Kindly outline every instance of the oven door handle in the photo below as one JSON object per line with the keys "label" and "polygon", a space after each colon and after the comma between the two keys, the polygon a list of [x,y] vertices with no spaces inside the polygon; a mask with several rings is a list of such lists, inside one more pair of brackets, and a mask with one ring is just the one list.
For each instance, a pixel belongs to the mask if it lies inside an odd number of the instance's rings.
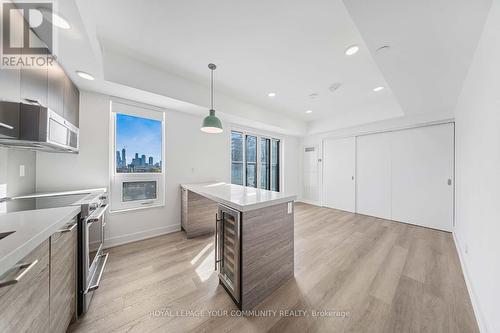
{"label": "oven door handle", "polygon": [[87,219],[87,223],[91,223],[98,222],[101,218],[108,208],[108,204],[107,204],[103,206],[99,209],[99,210],[92,213]]}
{"label": "oven door handle", "polygon": [[99,260],[103,260],[102,265],[100,265],[100,270],[98,274],[97,279],[94,284],[90,285],[85,292],[85,294],[94,291],[99,288],[101,278],[109,256],[109,253],[106,253],[99,256]]}

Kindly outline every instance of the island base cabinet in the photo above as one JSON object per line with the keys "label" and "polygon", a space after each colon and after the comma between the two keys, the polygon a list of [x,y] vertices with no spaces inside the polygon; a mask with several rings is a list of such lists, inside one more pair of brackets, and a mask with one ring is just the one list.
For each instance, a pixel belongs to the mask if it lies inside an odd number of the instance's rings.
{"label": "island base cabinet", "polygon": [[64,227],[61,232],[55,233],[50,239],[51,252],[50,273],[50,333],[56,333],[65,332],[75,314],[76,304],[76,260],[77,228],[76,217],[72,222]]}
{"label": "island base cabinet", "polygon": [[218,204],[214,201],[204,197],[194,192],[184,189],[182,191],[182,200],[181,223],[182,227],[186,233],[187,238],[192,238],[208,234],[211,234],[215,232],[215,225],[214,221],[218,210]]}
{"label": "island base cabinet", "polygon": [[[12,333],[23,332],[50,332],[49,311],[49,239],[39,246],[21,261],[11,270],[0,278],[0,317],[0,332]],[[17,278],[18,283],[12,283]]]}
{"label": "island base cabinet", "polygon": [[294,276],[294,221],[293,202],[288,202],[242,213],[241,232],[242,237],[241,246],[241,296],[240,309],[245,310],[250,310],[262,301]]}

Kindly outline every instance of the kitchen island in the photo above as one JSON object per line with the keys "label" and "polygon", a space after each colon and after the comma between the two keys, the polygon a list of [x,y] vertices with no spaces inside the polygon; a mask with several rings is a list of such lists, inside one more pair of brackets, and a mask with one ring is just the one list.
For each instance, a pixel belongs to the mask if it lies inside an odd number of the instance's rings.
{"label": "kitchen island", "polygon": [[295,196],[282,193],[225,183],[182,184],[182,227],[189,238],[215,231],[215,267],[219,273],[219,280],[241,310],[249,310],[261,302],[294,275],[294,210],[293,203]]}

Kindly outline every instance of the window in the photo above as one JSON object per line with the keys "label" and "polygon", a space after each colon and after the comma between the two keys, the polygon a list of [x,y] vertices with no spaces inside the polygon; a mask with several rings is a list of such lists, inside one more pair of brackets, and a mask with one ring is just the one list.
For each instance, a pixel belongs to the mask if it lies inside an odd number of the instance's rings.
{"label": "window", "polygon": [[243,135],[244,134],[232,131],[231,134],[231,183],[239,185],[243,185],[244,174],[243,167]]}
{"label": "window", "polygon": [[246,151],[245,149],[246,156],[246,186],[257,187],[257,138],[254,136],[250,136],[246,135]]}
{"label": "window", "polygon": [[280,140],[278,139],[261,136],[237,131],[231,131],[231,181],[233,184],[242,185],[276,191],[280,191],[280,165],[279,161],[280,157]]}
{"label": "window", "polygon": [[280,141],[276,139],[272,139],[271,148],[271,190],[274,191],[279,191],[280,185],[280,166],[279,162],[280,150]]}
{"label": "window", "polygon": [[164,149],[164,112],[140,106],[127,104],[123,102],[113,101],[111,109],[111,125],[114,138],[113,142],[112,159],[111,210],[114,211],[164,205],[164,199]]}
{"label": "window", "polygon": [[270,146],[270,139],[266,138],[260,138],[260,168],[261,172],[260,183],[260,188],[270,189]]}

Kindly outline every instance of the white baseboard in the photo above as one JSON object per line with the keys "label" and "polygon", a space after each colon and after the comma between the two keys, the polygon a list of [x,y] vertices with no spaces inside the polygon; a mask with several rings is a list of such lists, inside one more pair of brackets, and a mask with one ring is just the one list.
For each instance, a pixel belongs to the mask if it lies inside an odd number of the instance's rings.
{"label": "white baseboard", "polygon": [[109,248],[121,245],[128,243],[147,239],[166,234],[176,232],[181,230],[181,225],[172,225],[143,231],[129,234],[122,235],[105,239],[104,246],[103,248]]}
{"label": "white baseboard", "polygon": [[305,203],[307,204],[314,205],[320,207],[321,207],[321,206],[319,202],[306,200],[298,199],[297,202]]}
{"label": "white baseboard", "polygon": [[458,253],[461,266],[466,284],[467,289],[471,300],[472,305],[476,319],[480,332],[485,333],[489,332],[487,324],[483,316],[476,296],[474,292],[468,271],[465,259],[465,255],[462,251],[461,241],[455,231],[453,231],[453,237],[456,249]]}

